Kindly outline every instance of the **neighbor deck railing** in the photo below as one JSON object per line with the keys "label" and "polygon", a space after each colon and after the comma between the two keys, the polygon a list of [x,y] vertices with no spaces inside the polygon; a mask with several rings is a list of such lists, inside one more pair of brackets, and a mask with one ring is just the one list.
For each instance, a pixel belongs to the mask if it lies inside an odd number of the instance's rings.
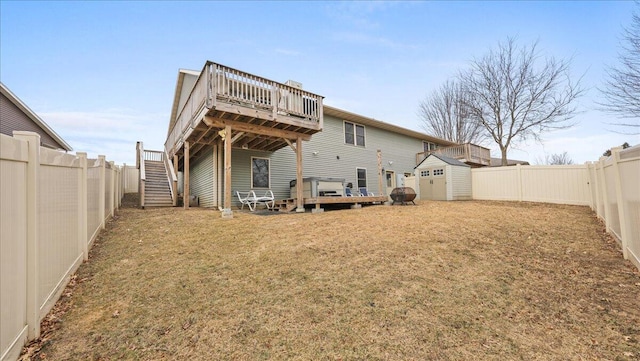
{"label": "neighbor deck railing", "polygon": [[469,143],[465,143],[436,149],[432,151],[421,152],[416,154],[416,164],[420,163],[423,160],[430,154],[440,154],[454,159],[463,160],[473,163],[483,165],[490,165],[490,149]]}
{"label": "neighbor deck railing", "polygon": [[168,154],[174,154],[182,145],[190,132],[210,109],[214,108],[221,103],[235,106],[252,108],[262,112],[255,112],[258,118],[261,114],[269,115],[271,120],[277,121],[283,117],[294,117],[303,122],[308,122],[310,128],[316,128],[322,125],[323,109],[323,97],[287,84],[281,83],[212,62],[207,62],[199,76],[189,96],[184,105],[179,111],[176,121],[168,135],[165,145]]}

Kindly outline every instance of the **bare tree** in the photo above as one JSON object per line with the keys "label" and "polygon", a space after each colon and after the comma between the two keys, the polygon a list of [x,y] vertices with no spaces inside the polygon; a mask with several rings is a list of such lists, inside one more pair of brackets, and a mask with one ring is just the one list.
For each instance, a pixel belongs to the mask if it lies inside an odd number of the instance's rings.
{"label": "bare tree", "polygon": [[570,157],[566,151],[562,153],[557,153],[545,156],[544,160],[538,160],[538,164],[553,165],[569,165],[574,164],[573,160]]}
{"label": "bare tree", "polygon": [[493,141],[498,144],[501,153],[502,165],[507,165],[507,151],[519,142],[531,138],[541,142],[542,133],[556,129],[563,129],[573,126],[569,121],[575,113],[574,101],[584,93],[579,80],[574,84],[569,77],[570,62],[549,57],[541,59],[537,52],[537,42],[529,47],[518,47],[514,39],[510,38],[504,43],[500,43],[497,50],[492,50],[482,58],[472,61],[470,70],[461,73],[460,78],[464,86],[469,92],[468,109],[472,117],[484,127]]}
{"label": "bare tree", "polygon": [[[623,120],[618,123],[613,123],[613,125],[623,127],[625,133],[634,134],[640,134],[640,11],[636,10],[632,16],[632,23],[630,27],[624,29],[623,34],[623,39],[624,43],[621,47],[621,51],[618,56],[619,65],[611,67],[607,70],[607,80],[605,81],[604,88],[600,90],[604,98],[604,102],[600,103],[602,109],[616,115]],[[636,2],[636,6],[640,9],[640,2]]]}
{"label": "bare tree", "polygon": [[453,80],[449,80],[438,89],[433,91],[430,96],[420,103],[418,113],[423,123],[422,125],[426,132],[440,138],[459,143],[472,143],[479,144],[486,140],[486,135],[484,132],[484,127],[479,123],[472,119],[466,106],[468,94],[462,87],[459,82]]}

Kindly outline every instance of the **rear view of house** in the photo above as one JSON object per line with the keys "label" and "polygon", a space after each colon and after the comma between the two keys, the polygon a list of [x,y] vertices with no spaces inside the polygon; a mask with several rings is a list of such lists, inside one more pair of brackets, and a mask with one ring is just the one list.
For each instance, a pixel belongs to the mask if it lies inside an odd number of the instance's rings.
{"label": "rear view of house", "polygon": [[[404,176],[414,176],[414,167],[430,154],[445,152],[476,166],[489,164],[489,149],[469,144],[462,145],[326,105],[323,97],[304,89],[301,83],[294,81],[281,83],[208,61],[201,71],[179,70],[171,115],[164,151],[154,153],[140,150],[141,177],[146,175],[145,169],[167,169],[166,192],[176,205],[180,193],[185,205],[193,204],[220,209],[225,216],[232,216],[231,206],[240,206],[237,192],[273,193],[276,199],[287,201],[287,209],[301,212],[310,204],[353,202],[347,196],[352,193],[367,194],[370,202],[385,202],[394,188],[402,186]],[[333,190],[323,189],[305,198],[304,188],[315,189],[304,184],[310,180],[330,179],[336,184],[322,183]]]}

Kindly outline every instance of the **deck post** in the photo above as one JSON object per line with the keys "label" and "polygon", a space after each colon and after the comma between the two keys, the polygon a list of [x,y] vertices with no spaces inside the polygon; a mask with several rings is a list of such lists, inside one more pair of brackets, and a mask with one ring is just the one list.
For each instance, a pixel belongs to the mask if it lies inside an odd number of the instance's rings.
{"label": "deck post", "polygon": [[183,173],[184,171],[183,182],[183,209],[189,209],[189,201],[190,189],[189,185],[190,179],[190,169],[189,171],[190,166],[189,162],[190,154],[190,145],[189,141],[184,141],[184,168]]}
{"label": "deck post", "polygon": [[303,168],[302,145],[302,140],[299,136],[296,140],[296,161],[297,165],[296,170],[296,193],[297,205],[296,212],[300,213],[304,213],[303,184]]}
{"label": "deck post", "polygon": [[228,219],[233,218],[233,213],[231,209],[231,200],[232,194],[231,185],[232,181],[231,174],[231,166],[232,168],[231,159],[232,146],[231,131],[231,126],[226,124],[224,131],[224,199],[224,204],[222,212],[222,218],[226,218]]}

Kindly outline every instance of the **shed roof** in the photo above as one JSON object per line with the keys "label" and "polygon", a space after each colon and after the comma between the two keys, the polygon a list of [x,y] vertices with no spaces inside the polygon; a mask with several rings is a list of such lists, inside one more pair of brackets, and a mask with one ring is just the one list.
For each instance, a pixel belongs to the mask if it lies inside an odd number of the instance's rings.
{"label": "shed roof", "polygon": [[454,166],[458,166],[469,167],[471,166],[453,158],[448,157],[444,155],[439,154],[431,153],[420,162],[414,169],[417,168],[425,161],[430,157],[434,157],[440,160],[445,163]]}

